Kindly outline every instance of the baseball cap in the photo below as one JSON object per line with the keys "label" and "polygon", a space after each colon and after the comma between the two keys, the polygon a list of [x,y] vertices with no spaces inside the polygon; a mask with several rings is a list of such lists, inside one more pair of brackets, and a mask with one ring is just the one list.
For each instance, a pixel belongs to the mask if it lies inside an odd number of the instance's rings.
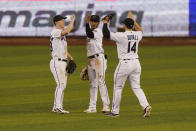
{"label": "baseball cap", "polygon": [[68,17],[64,17],[60,15],[56,15],[53,19],[53,21],[54,23],[63,19],[66,19]]}
{"label": "baseball cap", "polygon": [[97,15],[93,15],[90,17],[90,21],[96,22],[100,22],[100,17]]}
{"label": "baseball cap", "polygon": [[125,20],[120,23],[122,23],[126,25],[128,29],[129,28],[133,28],[134,24],[134,21],[130,18],[126,18]]}

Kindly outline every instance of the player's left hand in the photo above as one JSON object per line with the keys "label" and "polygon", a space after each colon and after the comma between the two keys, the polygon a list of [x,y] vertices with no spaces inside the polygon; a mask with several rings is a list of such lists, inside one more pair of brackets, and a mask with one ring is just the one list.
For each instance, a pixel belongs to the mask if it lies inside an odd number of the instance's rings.
{"label": "player's left hand", "polygon": [[134,20],[134,18],[132,12],[128,12],[129,19],[130,18]]}
{"label": "player's left hand", "polygon": [[73,21],[75,20],[75,15],[73,13],[70,18],[72,22]]}
{"label": "player's left hand", "polygon": [[102,19],[103,23],[108,23],[110,19],[109,16],[106,16],[103,20]]}
{"label": "player's left hand", "polygon": [[85,66],[82,70],[80,74],[81,81],[82,80],[89,80],[88,71],[88,66]]}
{"label": "player's left hand", "polygon": [[91,15],[92,14],[88,13],[85,20],[87,24],[88,23],[89,23]]}
{"label": "player's left hand", "polygon": [[109,14],[102,19],[104,23],[108,23],[111,19],[112,21],[112,19],[115,15],[116,14],[113,13]]}
{"label": "player's left hand", "polygon": [[73,60],[70,60],[66,68],[66,70],[68,74],[72,74],[76,69],[77,65],[76,64]]}

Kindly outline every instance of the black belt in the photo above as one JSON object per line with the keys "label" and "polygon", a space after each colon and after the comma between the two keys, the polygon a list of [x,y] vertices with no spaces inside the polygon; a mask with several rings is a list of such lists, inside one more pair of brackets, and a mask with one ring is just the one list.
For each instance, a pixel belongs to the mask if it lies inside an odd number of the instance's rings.
{"label": "black belt", "polygon": [[99,56],[99,54],[95,54],[95,55],[90,56],[87,58],[92,59]]}
{"label": "black belt", "polygon": [[[87,58],[92,59],[99,56],[99,54],[95,54],[95,55],[90,56]],[[107,55],[106,54],[104,55],[105,59],[107,59]]]}
{"label": "black belt", "polygon": [[[135,60],[133,59],[122,59],[125,60]],[[134,58],[137,59],[139,58]]]}
{"label": "black belt", "polygon": [[132,60],[130,59],[122,59],[125,60]]}
{"label": "black belt", "polygon": [[67,62],[67,59],[64,59],[58,58],[58,62],[59,61]]}

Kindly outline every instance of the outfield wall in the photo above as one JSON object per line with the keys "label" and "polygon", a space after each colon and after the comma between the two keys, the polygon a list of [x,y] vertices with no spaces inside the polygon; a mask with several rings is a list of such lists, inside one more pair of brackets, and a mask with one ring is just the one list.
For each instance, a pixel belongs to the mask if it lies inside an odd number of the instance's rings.
{"label": "outfield wall", "polygon": [[[189,38],[191,37],[174,37],[176,38],[170,37],[144,37],[140,43],[141,46],[147,46],[151,45],[156,46],[164,45],[166,46],[171,45],[169,46],[178,45],[196,45],[196,39],[195,37]],[[49,49],[49,42],[50,44],[49,37],[44,37],[40,38],[36,37],[27,37],[21,38],[23,37],[19,37],[17,38],[0,38],[0,45],[8,45],[12,46],[25,45],[39,45],[48,46]],[[68,44],[69,46],[74,45],[74,46],[81,45],[86,45],[86,38],[84,37],[69,37],[67,38]],[[113,41],[104,39],[103,41],[103,45],[115,45],[115,43]]]}
{"label": "outfield wall", "polygon": [[138,23],[141,24],[144,30],[144,36],[151,37],[170,37],[174,36],[183,37],[196,36],[196,13],[195,9],[196,7],[195,0],[0,0],[0,37],[13,37],[11,36],[20,37],[34,37],[49,36],[53,26],[52,18],[57,14],[68,16],[67,22],[69,22],[69,17],[72,13],[76,13],[76,19],[74,31],[69,35],[74,36],[85,36],[84,19],[87,13],[96,14],[100,15],[102,17],[109,13],[115,13],[116,15],[110,24],[111,30],[116,31],[121,30],[122,26],[120,23],[123,19],[127,17],[127,12],[132,11]]}

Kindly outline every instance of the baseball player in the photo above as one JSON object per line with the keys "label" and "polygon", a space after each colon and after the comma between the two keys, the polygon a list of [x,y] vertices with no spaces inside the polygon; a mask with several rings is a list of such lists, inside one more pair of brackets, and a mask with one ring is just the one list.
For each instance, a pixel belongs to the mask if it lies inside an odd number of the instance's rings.
{"label": "baseball player", "polygon": [[67,80],[66,68],[67,62],[67,58],[71,60],[73,60],[73,57],[68,53],[67,48],[66,35],[68,35],[71,30],[72,30],[75,18],[74,14],[70,17],[71,21],[67,27],[65,29],[65,23],[64,19],[66,19],[67,18],[60,15],[58,15],[53,18],[53,22],[54,22],[56,28],[51,31],[50,41],[51,53],[52,58],[50,62],[50,69],[52,73],[57,84],[56,90],[55,92],[54,105],[52,111],[58,113],[64,114],[68,114],[70,112],[63,109],[63,105],[64,89],[66,88]]}
{"label": "baseball player", "polygon": [[[95,113],[97,112],[96,108],[97,96],[97,91],[99,86],[99,89],[101,97],[103,103],[103,107],[102,111],[103,113],[108,112],[110,112],[110,107],[109,109],[110,102],[107,89],[105,82],[105,73],[107,66],[107,60],[106,60],[104,55],[104,51],[102,47],[102,43],[103,35],[102,30],[98,28],[98,26],[100,22],[100,17],[97,15],[92,15],[91,17],[89,13],[86,18],[86,25],[87,43],[87,47],[88,67],[88,72],[90,83],[90,99],[89,108],[83,111],[86,113]],[[90,24],[89,26],[89,22],[90,20]]]}
{"label": "baseball player", "polygon": [[[134,93],[137,96],[138,100],[144,111],[143,117],[147,117],[150,116],[151,109],[152,109],[147,100],[145,95],[143,91],[140,87],[140,80],[141,68],[140,63],[138,59],[138,53],[137,55],[139,42],[142,38],[142,29],[134,19],[132,14],[133,13],[129,12],[129,17],[131,18],[126,18],[123,22],[125,32],[120,32],[114,33],[109,31],[107,25],[108,21],[109,23],[109,18],[104,19],[103,22],[104,22],[103,31],[104,37],[105,37],[112,40],[116,42],[119,61],[119,63],[115,71],[114,78],[114,85],[113,100],[112,109],[111,113],[107,114],[109,116],[119,116],[119,110],[121,98],[121,94],[124,87],[125,81],[128,79]],[[134,27],[136,31],[133,30]]]}

